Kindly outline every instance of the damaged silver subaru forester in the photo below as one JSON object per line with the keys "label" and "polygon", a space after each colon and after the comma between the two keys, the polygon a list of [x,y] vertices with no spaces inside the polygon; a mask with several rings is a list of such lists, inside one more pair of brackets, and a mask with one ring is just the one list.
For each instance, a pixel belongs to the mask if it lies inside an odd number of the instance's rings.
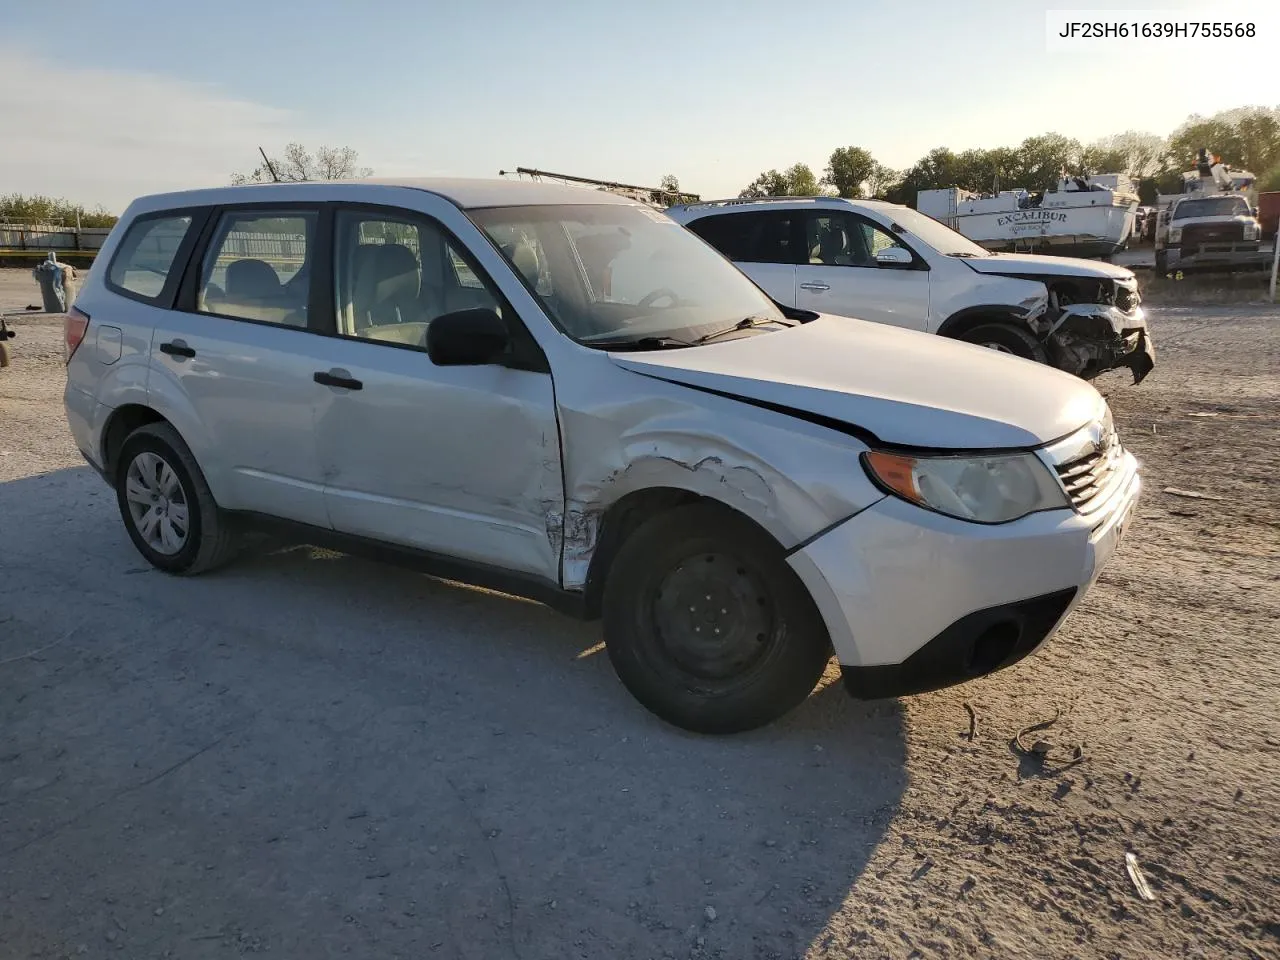
{"label": "damaged silver subaru forester", "polygon": [[691,730],[721,733],[759,727],[806,698],[835,654],[852,695],[889,698],[957,683],[1011,665],[1043,644],[1091,586],[1125,531],[1141,489],[1137,461],[1119,442],[1105,400],[1085,381],[1032,362],[943,338],[780,306],[704,242],[660,212],[606,193],[504,180],[262,184],[137,199],[113,230],[66,325],[66,410],[74,442],[114,489],[126,532],[149,563],[173,574],[199,574],[231,558],[242,530],[269,526],[304,541],[414,565],[430,573],[538,599],[579,616],[603,619],[607,651],[624,685],[657,716]]}

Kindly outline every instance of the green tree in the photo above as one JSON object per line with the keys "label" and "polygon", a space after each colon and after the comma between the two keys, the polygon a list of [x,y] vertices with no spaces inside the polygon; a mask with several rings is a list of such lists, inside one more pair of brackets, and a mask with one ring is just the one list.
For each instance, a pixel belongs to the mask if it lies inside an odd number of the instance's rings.
{"label": "green tree", "polygon": [[866,180],[866,189],[869,195],[874,198],[883,199],[887,194],[902,178],[902,173],[880,163],[876,162]]}
{"label": "green tree", "polygon": [[1046,190],[1052,188],[1058,181],[1064,169],[1069,173],[1080,170],[1083,150],[1079,141],[1052,132],[1027,138],[1017,148],[1018,162],[1010,183],[1028,190]]}
{"label": "green tree", "polygon": [[1257,190],[1260,192],[1280,191],[1280,165],[1276,165],[1264,174],[1259,176],[1257,183]]}
{"label": "green tree", "polygon": [[373,172],[371,168],[358,166],[358,152],[348,146],[337,148],[322,146],[312,153],[300,143],[290,143],[285,148],[283,154],[259,165],[248,173],[232,174],[231,181],[235,185],[278,181],[285,182],[296,182],[351,179],[370,177]]}
{"label": "green tree", "polygon": [[1164,139],[1154,134],[1132,130],[1102,138],[1089,145],[1083,152],[1083,165],[1087,173],[1115,172],[1124,174],[1136,180],[1154,176],[1162,170],[1165,164],[1168,145]]}
{"label": "green tree", "polygon": [[679,180],[675,175],[668,174],[661,177],[658,190],[652,191],[650,199],[654,203],[668,206],[683,202],[686,196],[681,190]]}
{"label": "green tree", "polygon": [[823,184],[833,187],[839,196],[847,198],[857,198],[863,195],[864,186],[874,175],[878,165],[868,150],[856,146],[839,147],[831,153],[822,181]]}
{"label": "green tree", "polygon": [[1218,113],[1208,118],[1192,115],[1169,139],[1170,165],[1180,171],[1193,168],[1199,149],[1206,148],[1232,167],[1248,169],[1256,173],[1269,169],[1280,161],[1280,108],[1242,107]]}
{"label": "green tree", "polygon": [[81,227],[109,227],[114,225],[118,218],[100,206],[88,210],[82,206],[62,199],[38,195],[24,196],[16,194],[0,196],[0,222],[31,222],[60,223],[67,226],[76,226],[78,216]]}
{"label": "green tree", "polygon": [[775,169],[771,169],[762,173],[742,190],[738,196],[745,198],[757,198],[777,196],[784,196],[788,194],[788,185],[785,175]]}
{"label": "green tree", "polygon": [[970,149],[957,155],[950,170],[954,183],[942,184],[942,186],[956,186],[975,192],[994,191],[1020,185],[1009,182],[1019,167],[1019,157],[1018,152],[1010,148]]}
{"label": "green tree", "polygon": [[1123,152],[1097,144],[1093,144],[1084,148],[1081,157],[1079,172],[1086,175],[1091,175],[1103,173],[1123,173],[1126,161]]}
{"label": "green tree", "polygon": [[886,190],[886,198],[893,202],[904,204],[915,207],[918,191],[959,185],[957,181],[958,166],[956,154],[944,147],[936,147],[905,171],[896,184]]}
{"label": "green tree", "polygon": [[817,196],[820,192],[818,180],[813,171],[807,164],[797,163],[786,169],[785,174],[788,186],[788,195],[797,196]]}
{"label": "green tree", "polygon": [[779,196],[816,196],[820,190],[817,179],[809,166],[803,163],[796,163],[783,172],[773,169],[761,173],[756,179],[740,192],[739,196],[745,198],[755,198]]}

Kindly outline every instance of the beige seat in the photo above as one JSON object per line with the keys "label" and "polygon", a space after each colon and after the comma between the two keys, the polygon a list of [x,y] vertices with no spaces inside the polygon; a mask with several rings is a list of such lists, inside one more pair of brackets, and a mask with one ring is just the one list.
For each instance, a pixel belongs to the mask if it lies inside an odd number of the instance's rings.
{"label": "beige seat", "polygon": [[352,297],[357,330],[372,326],[421,321],[425,319],[421,302],[421,271],[417,255],[407,245],[393,244],[362,244],[357,250],[354,262],[356,273]]}

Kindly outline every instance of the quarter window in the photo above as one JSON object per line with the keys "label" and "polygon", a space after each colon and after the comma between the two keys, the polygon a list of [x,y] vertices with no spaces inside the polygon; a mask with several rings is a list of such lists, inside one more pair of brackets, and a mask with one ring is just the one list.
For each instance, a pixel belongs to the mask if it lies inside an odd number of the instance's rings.
{"label": "quarter window", "polygon": [[191,225],[192,217],[184,215],[146,218],[136,221],[124,236],[119,251],[112,260],[108,274],[110,284],[140,299],[153,301],[159,298],[165,286],[179,249]]}
{"label": "quarter window", "polygon": [[300,327],[307,327],[310,275],[310,251],[314,242],[317,214],[313,212],[229,211],[222,215],[204,259],[196,311],[235,318]]}

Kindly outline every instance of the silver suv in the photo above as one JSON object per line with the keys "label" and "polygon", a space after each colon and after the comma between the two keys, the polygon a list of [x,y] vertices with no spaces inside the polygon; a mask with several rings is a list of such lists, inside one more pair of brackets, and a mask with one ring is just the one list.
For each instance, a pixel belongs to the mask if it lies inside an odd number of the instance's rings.
{"label": "silver suv", "polygon": [[233,556],[241,529],[270,525],[302,540],[411,564],[431,573],[545,601],[578,616],[603,618],[607,651],[622,681],[645,706],[672,723],[703,732],[741,731],[780,716],[808,696],[834,651],[851,694],[869,698],[936,689],[1012,664],[1038,647],[1082,597],[1117,545],[1141,488],[1135,459],[1120,445],[1101,395],[1076,377],[974,346],[776,305],[722,257],[660,212],[598,191],[499,181],[362,182],[252,186],[140,198],[112,232],[67,324],[66,412],[77,446],[114,488],[126,532],[148,562],[175,575],[209,571]]}

